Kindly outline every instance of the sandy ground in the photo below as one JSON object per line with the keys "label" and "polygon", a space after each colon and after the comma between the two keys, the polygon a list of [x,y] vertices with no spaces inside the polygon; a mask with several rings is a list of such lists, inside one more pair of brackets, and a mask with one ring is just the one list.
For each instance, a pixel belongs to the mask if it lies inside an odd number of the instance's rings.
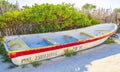
{"label": "sandy ground", "polygon": [[92,64],[87,66],[88,68],[88,72],[120,72],[120,52],[119,54],[113,55],[99,60],[92,61],[91,63]]}
{"label": "sandy ground", "polygon": [[7,63],[2,63],[1,58],[0,59],[0,72],[120,72],[120,44],[111,44],[107,45],[103,44],[103,45],[98,46],[91,49],[79,52],[78,52],[76,56],[67,57],[61,56],[63,57],[59,57],[46,61],[42,62],[42,65],[41,65],[36,68],[28,64],[26,68],[19,67],[12,69],[8,69],[9,64]]}

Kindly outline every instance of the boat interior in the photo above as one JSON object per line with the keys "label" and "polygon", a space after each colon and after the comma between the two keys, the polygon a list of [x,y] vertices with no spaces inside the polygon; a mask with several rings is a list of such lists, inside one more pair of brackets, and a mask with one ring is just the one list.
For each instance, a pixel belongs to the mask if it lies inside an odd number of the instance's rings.
{"label": "boat interior", "polygon": [[110,31],[114,30],[115,26],[114,28],[114,24],[102,24],[104,25],[98,24],[100,25],[97,25],[89,27],[78,29],[64,31],[56,32],[44,33],[36,34],[20,35],[10,36],[6,36],[4,39],[4,43],[7,51],[11,51],[24,50],[35,48],[41,48],[49,46],[64,44],[71,43],[71,42],[75,42],[85,40],[96,37],[103,35],[110,32]]}

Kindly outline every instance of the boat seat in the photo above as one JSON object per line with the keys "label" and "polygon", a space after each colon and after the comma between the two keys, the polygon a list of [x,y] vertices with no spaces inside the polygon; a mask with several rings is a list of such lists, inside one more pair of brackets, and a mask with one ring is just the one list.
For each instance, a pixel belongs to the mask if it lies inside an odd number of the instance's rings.
{"label": "boat seat", "polygon": [[96,31],[98,36],[101,35],[105,34],[106,33],[110,32],[110,30],[94,30]]}
{"label": "boat seat", "polygon": [[94,36],[84,32],[80,32],[80,34],[82,34],[91,38],[96,37]]}
{"label": "boat seat", "polygon": [[72,36],[68,35],[64,35],[64,37],[69,38],[73,38],[77,40],[78,41],[80,40]]}
{"label": "boat seat", "polygon": [[57,45],[57,43],[56,42],[49,38],[44,38],[44,40],[53,45]]}
{"label": "boat seat", "polygon": [[7,42],[9,49],[9,50],[14,51],[23,50],[30,49],[22,39],[18,38],[17,39],[9,40],[11,41]]}
{"label": "boat seat", "polygon": [[110,30],[96,30],[94,31],[106,33],[110,32]]}

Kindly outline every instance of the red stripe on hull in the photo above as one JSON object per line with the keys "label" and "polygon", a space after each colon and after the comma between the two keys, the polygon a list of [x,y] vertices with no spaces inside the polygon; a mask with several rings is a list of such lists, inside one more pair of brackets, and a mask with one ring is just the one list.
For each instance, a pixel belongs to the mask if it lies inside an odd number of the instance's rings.
{"label": "red stripe on hull", "polygon": [[106,35],[95,38],[90,39],[77,42],[70,43],[56,46],[46,47],[48,48],[44,47],[46,48],[41,48],[33,49],[22,51],[16,52],[12,52],[8,53],[9,57],[11,58],[15,58],[16,57],[28,55],[32,54],[45,52],[54,50],[61,49],[68,47],[79,45],[87,43],[94,42],[94,41],[102,39],[108,36],[110,36],[116,31],[113,32]]}

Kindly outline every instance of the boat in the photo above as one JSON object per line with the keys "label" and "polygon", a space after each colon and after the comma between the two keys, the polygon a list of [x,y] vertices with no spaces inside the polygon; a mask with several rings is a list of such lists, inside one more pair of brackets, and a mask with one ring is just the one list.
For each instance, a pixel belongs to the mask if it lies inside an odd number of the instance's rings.
{"label": "boat", "polygon": [[65,49],[72,50],[75,52],[83,50],[90,48],[91,48],[98,45],[102,43],[112,35],[116,32],[117,28],[117,25],[112,23],[108,23],[106,24],[99,24],[88,27],[77,29],[69,30],[65,31],[53,32],[46,33],[32,34],[23,35],[5,36],[4,39],[4,45],[9,57],[14,64],[19,65],[30,63],[37,61],[45,60],[48,59],[63,55],[65,54]]}

